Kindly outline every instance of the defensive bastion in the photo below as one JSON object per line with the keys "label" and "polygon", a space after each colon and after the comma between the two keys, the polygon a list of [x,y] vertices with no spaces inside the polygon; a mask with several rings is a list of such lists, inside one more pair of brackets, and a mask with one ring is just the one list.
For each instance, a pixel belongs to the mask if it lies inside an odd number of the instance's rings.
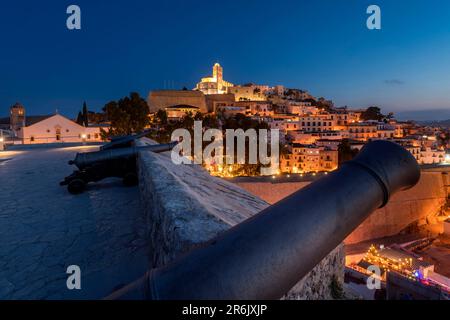
{"label": "defensive bastion", "polygon": [[[159,154],[143,151],[138,156],[141,198],[144,208],[150,242],[151,268],[160,267],[165,265],[189,250],[211,239],[269,206],[267,202],[232,183],[209,175],[202,167],[195,165],[178,166],[173,164],[170,158],[170,153]],[[342,284],[344,275],[344,245],[341,244],[331,252],[284,297],[288,299],[332,299],[332,289],[336,282]],[[143,144],[154,142],[144,139],[139,142]]]}

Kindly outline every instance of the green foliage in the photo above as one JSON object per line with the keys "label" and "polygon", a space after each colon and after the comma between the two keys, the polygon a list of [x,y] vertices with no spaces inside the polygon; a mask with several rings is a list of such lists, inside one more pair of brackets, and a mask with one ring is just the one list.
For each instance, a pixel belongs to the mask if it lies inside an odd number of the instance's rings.
{"label": "green foliage", "polygon": [[[149,111],[146,101],[140,97],[138,93],[131,93],[129,97],[125,97],[117,101],[112,101],[105,105],[103,109],[111,124],[108,136],[125,135],[142,132],[149,124],[149,119],[148,115]],[[103,130],[102,135],[106,134]]]}

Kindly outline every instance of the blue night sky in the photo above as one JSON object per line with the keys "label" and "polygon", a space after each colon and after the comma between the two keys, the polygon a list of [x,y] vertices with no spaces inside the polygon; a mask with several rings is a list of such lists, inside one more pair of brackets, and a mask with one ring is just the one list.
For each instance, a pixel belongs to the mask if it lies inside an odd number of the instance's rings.
{"label": "blue night sky", "polygon": [[[63,115],[74,116],[86,100],[90,109],[99,110],[107,102],[136,91],[145,97],[152,89],[194,87],[199,78],[210,74],[213,63],[217,61],[224,67],[224,79],[237,84],[249,82],[273,85],[277,84],[309,90],[313,95],[331,99],[339,106],[365,107],[369,105],[380,105],[385,112],[428,109],[450,109],[450,0],[392,0],[388,1],[372,0],[265,1],[261,0],[218,1],[212,0],[185,1],[104,0],[40,1],[2,0],[0,4],[0,116],[7,115],[9,106],[19,100],[25,105],[28,114],[42,114],[51,113],[58,109]],[[80,5],[82,13],[82,31],[69,31],[66,27],[66,7],[71,4]],[[366,8],[371,4],[380,5],[382,12],[382,31],[371,31],[366,28]]]}

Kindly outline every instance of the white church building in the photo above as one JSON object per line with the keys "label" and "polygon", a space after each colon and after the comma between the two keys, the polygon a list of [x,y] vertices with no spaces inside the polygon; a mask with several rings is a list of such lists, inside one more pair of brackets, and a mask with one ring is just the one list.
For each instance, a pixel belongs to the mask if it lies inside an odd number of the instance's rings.
{"label": "white church building", "polygon": [[[43,116],[26,116],[24,107],[18,103],[11,107],[10,112],[9,126],[15,137],[16,143],[27,144],[67,143],[92,142],[101,142],[100,126],[91,126],[85,127],[57,113],[53,115]],[[103,130],[109,130],[106,126]]]}

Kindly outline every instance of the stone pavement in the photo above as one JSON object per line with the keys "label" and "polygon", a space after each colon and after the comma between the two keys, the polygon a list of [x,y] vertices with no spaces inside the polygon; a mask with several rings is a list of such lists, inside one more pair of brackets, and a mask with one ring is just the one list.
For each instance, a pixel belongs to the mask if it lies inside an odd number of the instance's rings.
{"label": "stone pavement", "polygon": [[[0,154],[0,159],[11,159],[6,161],[0,161],[0,299],[98,299],[106,296],[116,289],[134,280],[143,274],[148,267],[148,244],[137,187],[125,188],[120,180],[110,179],[91,185],[84,194],[76,196],[69,194],[66,188],[59,186],[59,182],[74,169],[66,163],[79,151],[95,150],[95,147],[71,147],[69,148],[41,148]],[[66,270],[69,265],[78,265],[81,269],[81,290],[68,290],[66,286],[67,275]]]}

